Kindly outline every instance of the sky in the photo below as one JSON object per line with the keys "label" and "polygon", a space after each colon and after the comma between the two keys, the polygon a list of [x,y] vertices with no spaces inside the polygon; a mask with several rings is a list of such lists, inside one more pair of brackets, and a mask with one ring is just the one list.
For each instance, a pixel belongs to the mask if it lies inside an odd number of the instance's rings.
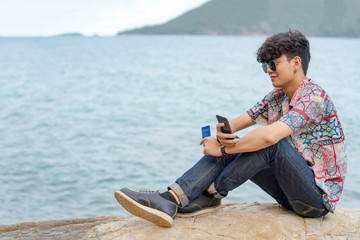
{"label": "sky", "polygon": [[0,36],[50,36],[65,33],[81,33],[88,36],[95,35],[111,36],[120,31],[148,25],[163,23],[180,15],[191,9],[198,7],[211,0],[182,0],[178,1],[166,0],[0,0]]}

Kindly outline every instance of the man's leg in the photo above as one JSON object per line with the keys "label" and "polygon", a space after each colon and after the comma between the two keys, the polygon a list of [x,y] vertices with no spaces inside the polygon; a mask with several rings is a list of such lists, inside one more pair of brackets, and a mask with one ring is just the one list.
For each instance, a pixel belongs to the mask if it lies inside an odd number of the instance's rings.
{"label": "man's leg", "polygon": [[[226,166],[209,188],[209,191],[224,197],[232,190],[240,185],[249,179],[256,179],[257,183],[278,201],[286,207],[300,215],[310,217],[324,216],[327,212],[322,202],[322,191],[316,186],[313,173],[305,161],[301,156],[291,145],[287,139],[283,139],[276,144],[256,152],[244,153]],[[265,179],[269,175],[257,175],[263,173],[268,167],[275,178]],[[272,189],[275,185],[275,179],[282,192],[278,188]],[[287,201],[290,206],[285,206]],[[267,184],[272,181],[272,184]]]}
{"label": "man's leg", "polygon": [[287,198],[285,194],[281,188],[276,178],[272,172],[271,171],[270,167],[266,167],[263,169],[253,177],[250,180],[257,185],[263,190],[267,193],[273,198],[280,204],[284,207],[289,210],[293,210],[293,209]]}
{"label": "man's leg", "polygon": [[[172,226],[173,219],[177,212],[178,206],[177,199],[169,199],[169,194],[168,192],[160,194],[159,192],[135,192],[125,188],[124,188],[115,192],[115,196],[118,201],[126,210],[135,215],[161,226],[168,227]],[[212,181],[214,181],[218,175],[228,163],[235,159],[237,155],[233,155],[230,157],[221,157],[205,156],[201,159],[189,170],[180,178],[169,189],[176,193],[182,205],[185,205],[200,195]],[[179,184],[183,187],[182,189]]]}
{"label": "man's leg", "polygon": [[220,157],[216,157],[208,155],[204,155],[196,164],[175,181],[176,182],[168,187],[175,192],[181,202],[181,206],[186,206],[200,195],[219,175],[223,171],[226,166],[237,158],[239,154],[228,155],[230,156]]}

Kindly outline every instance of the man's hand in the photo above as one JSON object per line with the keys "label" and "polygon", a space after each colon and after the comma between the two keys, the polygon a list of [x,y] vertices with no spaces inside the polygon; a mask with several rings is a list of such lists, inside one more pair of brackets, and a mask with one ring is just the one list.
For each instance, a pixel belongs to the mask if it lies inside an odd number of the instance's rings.
{"label": "man's hand", "polygon": [[205,155],[210,155],[218,157],[222,155],[219,142],[213,137],[206,137],[201,140],[200,145],[203,145],[204,149],[204,151],[203,151]]}
{"label": "man's hand", "polygon": [[230,134],[222,133],[221,128],[222,127],[225,125],[224,123],[220,123],[216,125],[217,130],[217,134],[216,135],[221,144],[221,145],[230,147],[231,146],[235,145],[239,140],[234,138],[236,137],[236,134]]}

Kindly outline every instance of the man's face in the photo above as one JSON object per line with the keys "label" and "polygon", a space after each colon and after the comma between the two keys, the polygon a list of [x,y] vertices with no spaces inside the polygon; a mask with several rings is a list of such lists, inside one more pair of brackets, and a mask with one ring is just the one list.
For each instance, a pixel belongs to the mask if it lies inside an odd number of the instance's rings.
{"label": "man's face", "polygon": [[268,67],[267,69],[267,73],[268,73],[271,79],[272,83],[274,87],[283,88],[283,89],[287,87],[291,83],[294,78],[294,65],[292,64],[292,60],[289,60],[286,55],[282,54],[279,58],[272,60],[275,62],[276,66],[276,70],[274,71]]}

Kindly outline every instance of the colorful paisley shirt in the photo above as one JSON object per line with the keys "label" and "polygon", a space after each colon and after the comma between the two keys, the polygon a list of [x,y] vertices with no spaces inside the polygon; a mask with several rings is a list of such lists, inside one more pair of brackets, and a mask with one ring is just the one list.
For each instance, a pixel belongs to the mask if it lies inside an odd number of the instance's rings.
{"label": "colorful paisley shirt", "polygon": [[287,96],[282,89],[276,88],[264,97],[264,99],[251,108],[248,113],[255,122],[261,125],[265,125],[280,121],[284,122],[293,130],[293,134],[289,136],[288,140],[302,156],[314,173],[315,181],[318,187],[323,190],[323,203],[328,210],[333,213],[341,195],[345,177],[347,170],[347,162],[345,136],[333,102],[325,91],[311,80],[305,77],[296,90],[291,100]]}

